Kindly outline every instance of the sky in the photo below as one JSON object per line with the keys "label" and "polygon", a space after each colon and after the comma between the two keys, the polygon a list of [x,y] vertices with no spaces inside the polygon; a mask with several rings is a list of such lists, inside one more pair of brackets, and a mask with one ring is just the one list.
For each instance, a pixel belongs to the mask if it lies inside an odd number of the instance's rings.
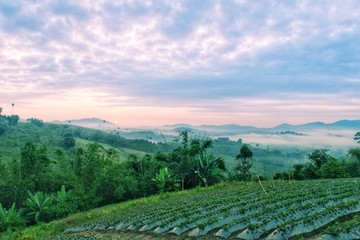
{"label": "sky", "polygon": [[271,127],[285,122],[295,124],[317,121],[332,122],[342,119],[360,119],[360,2],[356,0],[295,0],[287,1],[265,0],[259,1],[245,0],[60,0],[0,0],[0,105],[3,109],[3,114],[17,114],[23,119],[34,117],[47,121],[96,117],[116,123],[121,126],[156,126],[179,123],[220,125],[232,123],[262,127]]}

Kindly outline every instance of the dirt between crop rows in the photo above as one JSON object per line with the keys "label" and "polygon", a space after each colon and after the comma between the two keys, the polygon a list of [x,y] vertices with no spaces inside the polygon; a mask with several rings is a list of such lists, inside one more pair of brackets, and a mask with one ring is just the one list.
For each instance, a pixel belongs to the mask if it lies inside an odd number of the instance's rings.
{"label": "dirt between crop rows", "polygon": [[[69,237],[73,236],[94,237],[99,239],[106,240],[114,239],[117,240],[225,240],[221,237],[209,236],[194,237],[182,236],[177,236],[173,234],[163,234],[159,235],[154,233],[148,232],[141,232],[125,231],[103,230],[95,230],[93,231],[85,231],[80,233],[74,234],[69,234]],[[237,239],[234,237],[230,237],[226,239]]]}
{"label": "dirt between crop rows", "polygon": [[[190,232],[190,230],[179,236],[172,234],[167,233],[157,234],[150,231],[146,232],[133,231],[127,230],[128,231],[105,230],[94,230],[86,231],[72,234],[64,235],[70,237],[75,236],[90,237],[94,237],[100,240],[147,240],[224,240],[224,238],[214,236],[218,229],[216,230],[210,231],[207,235],[203,236],[195,237],[190,237],[186,235]],[[360,212],[356,212],[336,219],[322,227],[312,232],[304,234],[300,236],[295,236],[289,239],[302,239],[313,240],[317,239],[324,234],[324,230],[330,225],[336,222],[340,222],[351,219],[355,216],[360,214]],[[225,240],[232,240],[239,239],[235,237],[243,230],[241,230],[234,232]],[[264,239],[263,235],[260,239]]]}

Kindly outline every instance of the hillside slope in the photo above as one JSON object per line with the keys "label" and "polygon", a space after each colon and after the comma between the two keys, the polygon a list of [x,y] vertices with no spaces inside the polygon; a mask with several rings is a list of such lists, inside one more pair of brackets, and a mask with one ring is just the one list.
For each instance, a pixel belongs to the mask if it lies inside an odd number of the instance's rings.
{"label": "hillside slope", "polygon": [[295,181],[282,181],[257,183],[253,182],[245,183],[225,183],[206,188],[198,188],[193,190],[159,195],[109,206],[70,216],[62,220],[25,229],[21,232],[3,236],[3,239],[85,239],[90,236],[94,239],[223,239],[299,239],[303,237],[307,239],[343,239],[349,235],[360,237],[356,231],[360,228],[359,214],[360,210],[360,179],[343,179],[341,180]]}
{"label": "hillside slope", "polygon": [[75,147],[82,147],[90,142],[96,142],[106,144],[110,147],[118,148],[124,157],[130,154],[139,154],[140,157],[146,153],[153,153],[158,151],[171,149],[171,147],[153,143],[145,140],[129,140],[117,135],[108,133],[98,130],[71,125],[43,123],[43,125],[39,126],[26,122],[19,122],[17,125],[9,127],[6,132],[0,135],[0,155],[5,162],[9,162],[20,154],[20,149],[24,147],[25,143],[29,141],[36,144],[42,144],[46,146],[50,155],[54,153],[57,148],[63,148],[69,155],[72,149],[65,147],[66,136],[76,137]]}
{"label": "hillside slope", "polygon": [[[76,143],[75,147],[85,147],[86,143],[95,142],[100,143],[108,147],[118,148],[120,157],[125,159],[134,154],[140,157],[147,153],[153,154],[159,151],[167,153],[179,146],[179,142],[169,142],[165,143],[159,142],[154,142],[144,139],[128,139],[122,136],[121,133],[115,131],[111,133],[100,130],[65,124],[44,123],[43,125],[39,126],[26,122],[20,122],[15,126],[9,127],[7,131],[0,136],[0,155],[5,163],[9,163],[13,159],[19,156],[21,150],[27,141],[37,144],[45,144],[51,158],[57,149],[61,148],[66,151],[68,155],[71,155],[71,150],[64,147],[65,136],[70,133],[76,139]],[[274,149],[270,150],[258,147],[251,147],[256,159],[253,170],[269,177],[273,172],[286,171],[294,164],[304,161],[307,153],[306,149],[290,147],[281,151]],[[234,159],[239,152],[241,144],[235,141],[228,141],[222,142],[218,141],[214,141],[213,146],[209,151],[215,155],[223,158],[228,169],[232,171],[237,163]]]}

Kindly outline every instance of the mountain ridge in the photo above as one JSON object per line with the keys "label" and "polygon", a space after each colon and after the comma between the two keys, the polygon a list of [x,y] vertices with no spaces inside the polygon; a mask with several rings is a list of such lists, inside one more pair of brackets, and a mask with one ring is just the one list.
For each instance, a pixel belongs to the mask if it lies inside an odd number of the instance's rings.
{"label": "mountain ridge", "polygon": [[[274,127],[266,127],[268,128],[245,125],[235,124],[236,123],[229,124],[215,125],[207,124],[195,125],[183,123],[175,124],[169,124],[158,127],[152,127],[150,126],[146,129],[156,129],[171,130],[175,131],[181,129],[188,129],[200,131],[215,132],[219,134],[227,134],[250,133],[273,133],[281,131],[283,132],[288,131],[295,131],[299,132],[303,131],[324,130],[349,130],[360,131],[360,119],[352,120],[343,119],[333,122],[329,123],[325,123],[320,121],[311,122],[302,124],[295,124],[283,123]],[[91,125],[94,127],[118,127],[118,125],[106,120],[94,117],[90,118],[86,118],[76,119],[61,121],[56,120],[49,123],[56,123],[69,124],[81,126],[87,126]]]}
{"label": "mountain ridge", "polygon": [[[318,121],[316,122],[311,122],[303,124],[295,124],[283,123],[274,127],[264,128],[252,126],[245,126],[237,124],[212,125],[202,124],[204,125],[193,125],[187,124],[186,126],[193,129],[205,131],[211,131],[227,133],[231,132],[236,133],[252,132],[269,133],[281,131],[302,131],[325,130],[349,130],[360,131],[360,120],[349,120],[343,119],[345,120],[340,120],[330,123],[326,123]],[[174,127],[174,129],[180,125],[175,124],[173,125],[166,125],[167,128]],[[185,126],[182,123],[181,126]]]}

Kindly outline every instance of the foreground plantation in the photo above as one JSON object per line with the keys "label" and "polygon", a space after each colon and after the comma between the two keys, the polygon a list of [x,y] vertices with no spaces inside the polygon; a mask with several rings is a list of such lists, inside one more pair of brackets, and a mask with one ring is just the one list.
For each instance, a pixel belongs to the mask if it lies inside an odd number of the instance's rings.
{"label": "foreground plantation", "polygon": [[360,221],[358,214],[360,210],[360,179],[344,179],[340,180],[288,181],[263,182],[262,186],[257,182],[241,183],[226,183],[207,188],[198,188],[193,190],[161,195],[110,206],[105,208],[84,213],[82,219],[71,216],[61,224],[61,229],[58,233],[53,228],[52,233],[47,233],[45,229],[52,229],[45,224],[41,227],[29,229],[11,236],[21,239],[29,239],[29,231],[38,236],[37,230],[44,236],[61,239],[75,239],[82,237],[96,236],[95,239],[121,239],[125,236],[138,236],[163,239],[182,239],[192,237],[202,239],[234,239],[289,239],[293,238],[334,239],[354,239],[359,238]]}

